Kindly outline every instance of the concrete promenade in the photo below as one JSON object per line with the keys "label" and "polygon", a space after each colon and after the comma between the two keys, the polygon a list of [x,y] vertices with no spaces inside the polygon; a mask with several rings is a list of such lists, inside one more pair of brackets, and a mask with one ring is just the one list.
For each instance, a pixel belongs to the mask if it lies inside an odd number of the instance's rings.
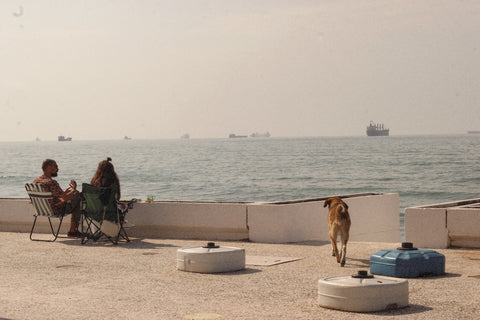
{"label": "concrete promenade", "polygon": [[371,313],[353,313],[321,308],[317,303],[318,280],[330,276],[355,274],[359,270],[368,270],[370,255],[382,249],[394,249],[400,244],[384,243],[350,242],[348,246],[346,268],[340,268],[331,255],[330,243],[320,241],[285,244],[215,241],[220,245],[245,248],[248,262],[250,256],[271,257],[283,257],[302,258],[296,261],[274,265],[259,265],[247,264],[246,270],[223,274],[203,274],[184,272],[176,269],[176,252],[178,248],[201,246],[209,240],[182,240],[135,238],[129,243],[123,242],[116,246],[106,242],[81,244],[79,239],[59,238],[55,243],[31,242],[27,233],[0,232],[0,319],[7,319],[251,319],[476,319],[480,319],[480,249],[444,249],[436,250],[446,256],[446,276],[409,279],[409,307],[401,309]]}

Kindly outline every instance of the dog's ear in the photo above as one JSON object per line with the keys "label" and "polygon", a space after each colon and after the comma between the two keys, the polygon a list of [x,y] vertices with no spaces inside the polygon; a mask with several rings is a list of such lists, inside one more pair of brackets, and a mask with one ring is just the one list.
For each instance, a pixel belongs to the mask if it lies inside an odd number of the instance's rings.
{"label": "dog's ear", "polygon": [[349,209],[349,207],[344,201],[344,204],[347,210]]}
{"label": "dog's ear", "polygon": [[332,199],[331,198],[327,198],[329,199],[325,200],[324,205],[324,207],[330,206]]}

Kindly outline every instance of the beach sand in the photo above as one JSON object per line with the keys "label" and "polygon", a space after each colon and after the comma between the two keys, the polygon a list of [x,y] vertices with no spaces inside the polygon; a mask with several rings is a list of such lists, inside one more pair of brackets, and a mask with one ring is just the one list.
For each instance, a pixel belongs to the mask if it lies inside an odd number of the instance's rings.
{"label": "beach sand", "polygon": [[325,242],[310,242],[286,244],[273,244],[218,241],[218,245],[244,248],[247,256],[247,261],[268,261],[268,257],[288,257],[301,259],[274,265],[247,265],[243,271],[215,274],[201,274],[176,270],[176,253],[179,248],[205,245],[208,240],[134,239],[129,243],[123,242],[116,246],[105,242],[80,244],[80,239],[60,238],[54,243],[37,242],[29,241],[28,234],[0,232],[0,319],[192,319],[354,319],[480,319],[480,250],[454,249],[436,250],[446,256],[446,275],[442,276],[409,279],[409,306],[405,308],[371,313],[356,313],[327,309],[319,306],[317,300],[318,280],[330,276],[357,274],[357,270],[368,270],[370,255],[382,249],[394,249],[400,244],[351,242],[348,246],[346,266],[342,269],[331,255],[331,245]]}

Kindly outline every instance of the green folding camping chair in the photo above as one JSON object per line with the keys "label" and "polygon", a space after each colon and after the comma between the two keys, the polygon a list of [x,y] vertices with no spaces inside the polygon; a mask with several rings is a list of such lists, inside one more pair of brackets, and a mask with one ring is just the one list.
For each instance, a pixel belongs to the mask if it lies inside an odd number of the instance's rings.
{"label": "green folding camping chair", "polygon": [[[65,213],[65,211],[58,215],[54,212],[49,201],[53,200],[53,196],[51,192],[46,189],[42,184],[32,183],[26,183],[25,186],[27,192],[31,200],[31,202],[34,208],[34,221],[31,229],[30,236],[30,240],[35,241],[40,241],[53,242],[57,239]],[[54,237],[53,239],[36,239],[32,238],[32,234],[33,234],[36,223],[39,216],[43,216],[48,218],[49,223],[51,232]],[[58,218],[59,220],[58,226],[55,231],[52,223],[51,218]]]}
{"label": "green folding camping chair", "polygon": [[114,186],[103,188],[84,183],[83,182],[82,187],[82,196],[83,194],[82,207],[83,216],[82,223],[82,231],[84,234],[81,243],[84,244],[90,240],[97,241],[104,237],[111,241],[114,244],[118,244],[120,237],[128,242],[130,241],[124,227],[125,218],[127,211],[133,207],[133,201],[131,201],[122,209],[121,203],[116,200]]}

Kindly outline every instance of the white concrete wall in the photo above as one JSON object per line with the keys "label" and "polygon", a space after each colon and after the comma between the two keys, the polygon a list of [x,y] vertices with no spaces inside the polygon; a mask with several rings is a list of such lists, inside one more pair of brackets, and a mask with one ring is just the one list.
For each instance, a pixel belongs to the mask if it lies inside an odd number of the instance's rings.
{"label": "white concrete wall", "polygon": [[435,248],[439,249],[451,247],[459,247],[480,248],[480,207],[476,207],[471,205],[480,203],[480,199],[473,199],[454,202],[437,204],[425,206],[409,208],[405,209],[405,240],[413,243],[415,247],[428,248]]}
{"label": "white concrete wall", "polygon": [[134,223],[137,227],[129,229],[128,233],[134,236],[140,236],[172,238],[220,240],[224,239],[231,240],[241,240],[248,239],[248,232],[246,214],[246,204],[241,203],[191,202],[154,202],[150,203],[143,202],[134,204],[134,208],[130,210],[126,218],[130,222]]}
{"label": "white concrete wall", "polygon": [[350,234],[351,240],[356,241],[391,242],[400,242],[400,223],[399,194],[384,194],[357,198],[348,198],[344,201],[349,205],[349,209],[352,225]]}
{"label": "white concrete wall", "polygon": [[255,242],[280,243],[296,242],[310,240],[328,240],[327,212],[323,207],[323,201],[316,201],[314,202],[302,202],[287,204],[277,204],[261,203],[248,205],[248,214],[249,236],[250,240]]}
{"label": "white concrete wall", "polygon": [[[33,207],[28,199],[0,199],[0,231],[21,232],[30,232],[34,218],[34,211]],[[46,218],[39,218],[35,229],[42,233],[50,232],[50,227]],[[67,216],[62,226],[61,232],[67,233],[71,217]],[[59,219],[52,219],[52,224],[57,227]]]}
{"label": "white concrete wall", "polygon": [[[281,204],[272,203],[248,204],[248,222],[251,241],[260,242],[295,242],[313,240],[329,241],[328,230],[328,208],[323,208],[324,200],[311,202],[297,202]],[[399,194],[379,194],[373,195],[343,198],[349,206],[349,211],[352,223],[350,234],[350,241],[393,242],[400,242],[399,199]]]}
{"label": "white concrete wall", "polygon": [[407,208],[405,211],[404,223],[405,229],[405,241],[413,243],[415,247],[426,248],[448,248],[449,244],[448,235],[448,230],[446,224],[446,208]]}
{"label": "white concrete wall", "polygon": [[[153,237],[220,240],[241,240],[248,239],[248,232],[246,216],[246,204],[238,203],[179,202],[142,202],[134,204],[134,208],[129,211],[126,218],[136,226],[128,230],[128,235],[142,237]],[[34,210],[28,199],[0,199],[0,231],[23,232],[30,232],[32,226]],[[48,233],[50,229],[47,218],[39,216],[35,228],[35,232]],[[66,216],[62,225],[61,233],[67,233],[70,223],[70,216]],[[51,219],[54,226],[58,224],[59,219]]]}
{"label": "white concrete wall", "polygon": [[472,208],[459,207],[455,208],[447,209],[447,221],[450,246],[455,247],[461,247],[480,248],[480,208]]}
{"label": "white concrete wall", "polygon": [[[214,240],[247,240],[261,242],[282,243],[315,240],[328,241],[327,208],[323,207],[323,199],[309,199],[282,203],[245,203],[213,202],[171,202],[157,201],[150,203],[142,202],[134,204],[134,208],[129,211],[126,219],[137,226],[127,230],[130,236],[139,237],[180,238]],[[349,206],[352,223],[350,241],[363,241],[400,242],[399,221],[399,194],[377,194],[375,195],[351,195],[344,199]],[[33,209],[28,199],[0,199],[0,231],[29,232],[33,221]],[[45,218],[39,217],[39,232],[48,232],[48,224]],[[71,217],[66,217],[62,231],[66,233]]]}

